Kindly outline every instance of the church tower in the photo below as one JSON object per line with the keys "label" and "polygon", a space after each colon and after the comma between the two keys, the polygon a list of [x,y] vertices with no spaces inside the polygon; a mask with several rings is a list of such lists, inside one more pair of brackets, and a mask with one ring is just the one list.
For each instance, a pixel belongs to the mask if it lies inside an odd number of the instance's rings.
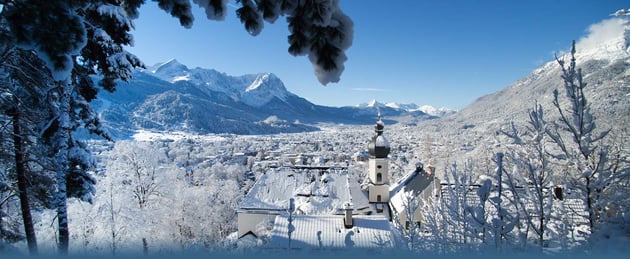
{"label": "church tower", "polygon": [[368,198],[370,203],[389,203],[389,174],[388,170],[389,166],[388,159],[388,155],[390,151],[390,146],[388,141],[383,135],[384,125],[381,119],[380,110],[379,112],[377,121],[375,127],[375,132],[376,134],[368,145],[368,149],[370,156],[368,164],[369,168],[368,176],[369,180],[368,187]]}

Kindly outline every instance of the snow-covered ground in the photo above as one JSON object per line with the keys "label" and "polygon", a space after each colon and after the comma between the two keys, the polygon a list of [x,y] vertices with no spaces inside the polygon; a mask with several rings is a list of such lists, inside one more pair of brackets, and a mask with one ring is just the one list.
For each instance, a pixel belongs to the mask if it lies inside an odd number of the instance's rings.
{"label": "snow-covered ground", "polygon": [[[102,254],[140,254],[143,250],[142,239],[147,240],[149,253],[156,255],[175,252],[192,251],[238,253],[258,247],[257,241],[236,240],[236,208],[257,180],[273,176],[269,167],[284,164],[300,163],[308,165],[344,165],[352,179],[363,179],[367,171],[366,162],[352,160],[354,155],[367,149],[367,144],[373,133],[372,127],[344,126],[338,128],[330,127],[318,132],[272,135],[245,136],[229,135],[194,135],[182,133],[168,133],[137,132],[134,140],[117,142],[111,149],[100,152],[98,158],[104,170],[99,172],[96,197],[93,204],[72,200],[69,204],[69,214],[71,234],[70,253],[75,255]],[[422,140],[422,132],[411,133],[399,125],[388,125],[385,132],[392,145],[390,156],[391,182],[395,182],[414,169],[417,161],[424,161],[425,147],[416,144]],[[47,209],[35,214],[38,241],[42,254],[53,254],[55,250],[55,213]],[[628,237],[621,232],[619,236],[600,238],[591,243],[614,250],[628,251],[623,242]],[[328,211],[338,209],[341,204],[312,203],[299,205],[301,210],[318,211]],[[266,187],[275,191],[285,189],[279,181],[270,181]],[[24,254],[27,250],[24,241],[12,245]],[[141,186],[154,191],[142,193],[137,192]],[[437,242],[430,233],[425,232],[425,238]],[[309,191],[326,192],[312,185]],[[329,194],[343,199],[344,193]],[[140,205],[139,195],[144,195],[144,203]],[[331,183],[344,182],[338,179],[329,179]],[[272,204],[272,206],[286,206],[286,204]],[[434,143],[444,141],[434,138]]]}

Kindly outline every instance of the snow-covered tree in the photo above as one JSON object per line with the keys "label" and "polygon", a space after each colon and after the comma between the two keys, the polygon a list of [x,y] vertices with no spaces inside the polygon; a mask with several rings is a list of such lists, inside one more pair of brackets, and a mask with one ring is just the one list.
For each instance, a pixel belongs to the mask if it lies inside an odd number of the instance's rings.
{"label": "snow-covered tree", "polygon": [[167,173],[166,158],[165,153],[158,147],[156,143],[148,142],[118,141],[113,150],[116,154],[109,159],[107,166],[107,175],[119,179],[121,184],[125,187],[128,196],[133,198],[137,207],[142,208],[148,207],[152,200],[161,196],[165,187],[163,182],[165,178],[160,176]]}
{"label": "snow-covered tree", "polygon": [[[20,217],[19,210],[15,209],[19,206],[19,200],[15,188],[12,186],[14,182],[12,178],[10,170],[6,170],[9,168],[1,168],[0,171],[0,249],[4,250],[10,248],[10,244],[23,240],[25,237],[20,230],[25,228],[18,218]],[[3,153],[0,157],[1,158],[7,157]],[[3,164],[10,164],[2,159]]]}
{"label": "snow-covered tree", "polygon": [[488,177],[483,177],[479,186],[475,191],[477,200],[463,205],[465,218],[469,220],[470,229],[473,233],[472,237],[474,242],[480,242],[483,246],[480,248],[484,248],[488,247],[489,241],[493,233],[490,226],[491,222],[489,222],[490,216],[489,208],[488,204],[492,189],[492,180]]}
{"label": "snow-covered tree", "polygon": [[395,215],[394,219],[397,223],[398,230],[402,233],[406,243],[406,248],[413,252],[417,252],[421,246],[420,242],[421,240],[421,228],[416,222],[421,221],[415,217],[416,211],[421,208],[422,202],[418,196],[414,191],[404,191],[404,189],[401,197],[403,210],[405,217],[403,223],[397,215]]}
{"label": "snow-covered tree", "polygon": [[[546,146],[547,144],[546,139],[547,123],[544,119],[544,114],[543,107],[536,102],[533,109],[529,110],[529,120],[524,133],[516,132],[514,125],[511,132],[501,131],[509,137],[512,142],[509,146],[510,150],[507,154],[509,162],[513,164],[514,169],[511,173],[507,173],[509,187],[514,195],[514,201],[524,220],[527,225],[524,229],[525,240],[527,238],[527,234],[530,229],[536,234],[538,246],[542,251],[545,239],[548,235],[548,224],[551,217],[552,195],[552,179],[553,175],[549,163],[550,158]],[[527,206],[526,203],[530,203],[534,206]]]}
{"label": "snow-covered tree", "polygon": [[490,220],[489,224],[492,228],[492,234],[494,238],[494,247],[499,251],[503,251],[510,247],[513,240],[511,232],[519,222],[520,216],[514,203],[515,191],[509,188],[510,184],[510,178],[503,166],[504,153],[498,151],[495,162],[497,165],[495,172],[496,188],[489,200],[494,208],[494,212]]}
{"label": "snow-covered tree", "polygon": [[31,145],[29,137],[35,136],[32,130],[36,128],[37,118],[41,116],[43,112],[36,109],[42,107],[40,100],[45,98],[45,85],[41,85],[38,77],[41,72],[38,69],[36,57],[27,51],[22,51],[11,48],[11,44],[3,44],[2,49],[2,64],[0,68],[3,72],[0,88],[0,101],[1,113],[8,117],[2,119],[4,125],[3,130],[9,130],[2,135],[2,142],[13,145],[7,149],[14,151],[10,155],[14,158],[14,162],[4,165],[11,165],[15,174],[17,192],[19,197],[24,230],[30,254],[38,254],[37,243],[34,230],[28,191],[29,187],[28,180],[30,176],[28,163]]}
{"label": "snow-covered tree", "polygon": [[[190,150],[188,146],[172,142],[170,146],[162,146],[162,143],[152,142],[119,141],[112,150],[108,152],[108,161],[106,174],[99,183],[99,193],[94,206],[101,209],[96,209],[100,221],[107,234],[94,237],[98,239],[112,240],[107,245],[113,250],[115,246],[117,251],[140,251],[140,247],[146,247],[148,253],[152,252],[197,249],[211,250],[221,245],[221,241],[229,234],[236,230],[234,218],[236,205],[243,195],[237,175],[242,173],[242,166],[235,164],[196,168],[196,184],[191,185],[186,178],[185,168],[170,160],[179,161],[186,158],[196,162],[204,153],[188,153],[181,150]],[[147,183],[157,188],[141,207],[135,193],[139,186]],[[166,157],[165,149],[181,156]],[[137,171],[145,177],[137,178]],[[113,207],[114,213],[110,213]]]}
{"label": "snow-covered tree", "polygon": [[422,243],[433,242],[440,247],[435,247],[435,252],[448,254],[457,253],[464,251],[474,251],[479,236],[473,228],[474,223],[471,217],[469,205],[474,202],[475,192],[473,188],[475,184],[472,170],[472,166],[468,160],[461,170],[456,163],[452,163],[446,173],[440,191],[438,200],[435,202],[427,202],[424,204],[435,204],[423,207],[422,213],[422,217],[425,221],[422,227],[432,234],[427,236],[429,240]]}
{"label": "snow-covered tree", "polygon": [[421,231],[426,232],[431,234],[420,236],[420,250],[427,251],[437,254],[446,254],[452,251],[448,248],[452,245],[451,240],[448,235],[447,222],[446,220],[449,216],[442,210],[444,205],[441,201],[441,197],[434,195],[424,201],[423,206],[420,207],[420,212],[423,217],[423,223],[421,226]]}
{"label": "snow-covered tree", "polygon": [[[73,138],[74,131],[80,128],[86,128],[92,133],[105,135],[99,126],[98,119],[89,107],[89,102],[96,97],[97,89],[89,76],[100,75],[99,87],[112,92],[117,79],[128,80],[134,68],[143,66],[139,59],[124,50],[124,46],[132,44],[132,37],[129,32],[133,27],[132,20],[138,16],[138,8],[146,2],[140,0],[120,1],[43,1],[19,0],[1,2],[2,8],[3,33],[16,40],[13,47],[35,52],[45,63],[56,84],[50,90],[50,105],[55,108],[53,119],[48,123],[43,136],[54,158],[57,186],[59,237],[59,253],[68,253],[68,234],[66,200],[70,192],[78,191],[76,195],[89,199],[93,182],[86,170],[89,165],[89,157],[82,144]],[[289,38],[289,52],[294,55],[308,55],[315,68],[315,73],[322,84],[338,81],[346,58],[344,51],[352,44],[352,21],[339,9],[338,1],[287,1],[243,0],[236,3],[240,5],[236,13],[249,33],[256,35],[261,31],[264,21],[272,23],[280,16],[287,15],[291,34]],[[193,21],[190,1],[172,0],[160,0],[158,6],[178,18],[183,26],[190,27]],[[206,10],[208,19],[220,20],[224,18],[228,1],[193,1]]]}
{"label": "snow-covered tree", "polygon": [[616,199],[620,187],[627,183],[630,176],[630,170],[627,163],[620,160],[613,155],[614,146],[606,144],[605,140],[611,129],[600,130],[596,126],[596,118],[591,114],[590,107],[584,91],[587,85],[583,77],[581,69],[577,68],[575,55],[576,51],[574,41],[571,50],[568,64],[563,59],[555,57],[562,70],[562,77],[566,99],[560,99],[558,90],[554,91],[553,104],[560,117],[552,129],[548,130],[548,134],[559,150],[554,157],[564,162],[569,170],[568,175],[569,183],[581,191],[584,196],[586,209],[588,214],[588,222],[591,233],[595,233],[602,225],[607,213],[611,213],[611,198]]}
{"label": "snow-covered tree", "polygon": [[[250,34],[257,35],[262,31],[265,22],[273,23],[281,16],[286,16],[289,27],[289,52],[293,55],[307,55],[315,69],[315,73],[322,84],[338,81],[346,58],[344,51],[352,45],[353,33],[353,24],[350,18],[343,13],[339,7],[338,0],[297,1],[291,0],[240,0],[235,2],[239,5],[236,11],[238,17]],[[179,18],[182,25],[186,27],[191,27],[194,19],[191,13],[190,1],[162,0],[158,4],[164,10]],[[221,20],[225,18],[228,0],[216,1],[203,0],[194,2],[205,10],[208,19],[215,20]]]}
{"label": "snow-covered tree", "polygon": [[510,178],[502,165],[503,154],[498,152],[495,161],[497,165],[493,175],[483,175],[475,177],[473,171],[474,166],[468,160],[463,169],[459,169],[456,164],[452,164],[441,185],[441,189],[438,197],[433,197],[425,201],[421,211],[423,220],[422,231],[430,234],[422,236],[422,247],[431,252],[442,254],[452,254],[473,252],[478,253],[488,252],[488,248],[498,252],[510,251],[515,242],[514,235],[514,229],[520,222],[520,215],[514,201],[515,195],[509,187]]}
{"label": "snow-covered tree", "polygon": [[[131,39],[129,31],[133,26],[132,20],[139,16],[139,7],[146,2],[137,0],[129,1],[56,1],[44,4],[37,1],[22,0],[3,2],[4,10],[2,14],[7,16],[10,25],[17,36],[21,46],[37,50],[59,80],[69,75],[73,60],[72,56],[78,54],[83,49],[97,49],[104,46],[92,45],[85,39],[92,34],[101,38],[101,44],[111,40],[119,44],[128,45]],[[238,0],[236,12],[246,31],[255,36],[261,32],[265,22],[273,23],[281,16],[286,16],[289,28],[289,53],[293,55],[306,55],[312,63],[320,83],[338,82],[347,58],[344,52],[351,46],[353,38],[353,22],[339,7],[338,0],[299,1],[291,0]],[[179,19],[181,26],[189,28],[193,25],[194,18],[192,13],[190,0],[159,0],[157,6]],[[207,18],[211,20],[223,20],[226,16],[228,0],[216,1],[202,0],[193,2],[206,11]],[[124,62],[112,55],[98,57],[99,53],[95,51],[95,56],[85,55],[87,60],[98,61],[102,67],[107,62],[112,66],[125,66],[132,62]],[[90,24],[86,24],[85,19],[100,20],[108,25],[92,31]],[[47,30],[52,25],[66,24],[69,30]],[[104,76],[110,83],[119,76],[104,71]],[[45,13],[57,14],[45,18]],[[64,41],[55,41],[50,39],[64,39]],[[103,29],[108,32],[101,35]],[[109,46],[103,49],[112,50]],[[27,20],[33,17],[38,19]]]}
{"label": "snow-covered tree", "polygon": [[56,194],[59,230],[59,253],[66,254],[68,247],[67,196],[89,200],[93,191],[94,178],[89,175],[88,169],[92,164],[84,144],[72,137],[73,133],[77,128],[85,128],[92,133],[104,135],[97,120],[88,103],[95,98],[97,91],[92,82],[90,76],[98,73],[105,76],[100,85],[107,90],[113,90],[112,78],[127,79],[134,67],[141,65],[138,59],[123,50],[121,45],[130,44],[131,38],[128,32],[132,28],[125,16],[118,15],[122,9],[103,1],[96,2],[90,1],[12,1],[3,4],[2,19],[7,22],[8,34],[15,39],[15,48],[33,50],[45,63],[49,73],[56,82],[48,91],[48,104],[53,115],[42,131],[41,137],[43,145],[47,147],[48,157],[52,158],[57,184]]}

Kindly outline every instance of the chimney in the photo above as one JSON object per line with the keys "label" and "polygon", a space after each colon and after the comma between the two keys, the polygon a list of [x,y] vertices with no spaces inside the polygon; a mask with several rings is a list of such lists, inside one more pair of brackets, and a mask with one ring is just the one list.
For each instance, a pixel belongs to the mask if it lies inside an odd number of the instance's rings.
{"label": "chimney", "polygon": [[345,212],[344,217],[344,227],[348,229],[353,227],[353,216],[352,218],[353,207],[351,203],[346,203],[344,207]]}
{"label": "chimney", "polygon": [[424,166],[422,162],[416,162],[415,166],[416,168],[416,170],[414,170],[418,173],[419,173],[423,171],[423,168]]}

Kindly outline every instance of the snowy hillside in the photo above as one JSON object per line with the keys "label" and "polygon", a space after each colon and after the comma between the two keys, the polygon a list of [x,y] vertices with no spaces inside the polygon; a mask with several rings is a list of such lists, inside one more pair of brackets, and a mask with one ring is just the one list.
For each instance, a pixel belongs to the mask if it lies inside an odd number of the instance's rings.
{"label": "snowy hillside", "polygon": [[[554,90],[558,90],[561,101],[566,98],[559,63],[555,60],[551,60],[546,63],[515,83],[497,92],[479,98],[474,102],[456,113],[434,120],[421,122],[418,126],[431,135],[434,148],[430,156],[435,160],[450,158],[457,158],[462,161],[469,157],[491,157],[493,149],[500,148],[498,130],[508,130],[512,121],[521,131],[528,121],[528,110],[532,109],[537,101],[544,109],[545,121],[556,121],[559,114],[552,104]],[[585,94],[590,105],[591,111],[598,121],[597,127],[599,130],[628,128],[630,124],[630,53],[630,29],[627,20],[612,19],[600,25],[602,30],[615,33],[602,33],[594,31],[587,37],[576,42],[576,67],[581,70],[586,83]],[[566,53],[558,56],[568,63],[570,57]]]}
{"label": "snowy hillside", "polygon": [[[627,20],[613,19],[599,26],[614,27],[617,31],[603,35],[597,31],[576,43],[576,57],[577,67],[581,69],[583,76],[587,83],[586,93],[592,105],[591,109],[599,117],[610,125],[621,119],[625,119],[630,112],[630,104],[628,98],[630,90],[630,29]],[[516,120],[526,118],[528,109],[532,109],[535,99],[544,106],[551,108],[552,92],[557,89],[563,94],[563,83],[560,77],[561,72],[560,67],[555,60],[551,60],[524,78],[496,93],[481,97],[475,102],[461,111],[449,120],[470,124],[479,124],[496,125],[508,121],[512,118]],[[559,58],[569,63],[569,56],[567,52]]]}

